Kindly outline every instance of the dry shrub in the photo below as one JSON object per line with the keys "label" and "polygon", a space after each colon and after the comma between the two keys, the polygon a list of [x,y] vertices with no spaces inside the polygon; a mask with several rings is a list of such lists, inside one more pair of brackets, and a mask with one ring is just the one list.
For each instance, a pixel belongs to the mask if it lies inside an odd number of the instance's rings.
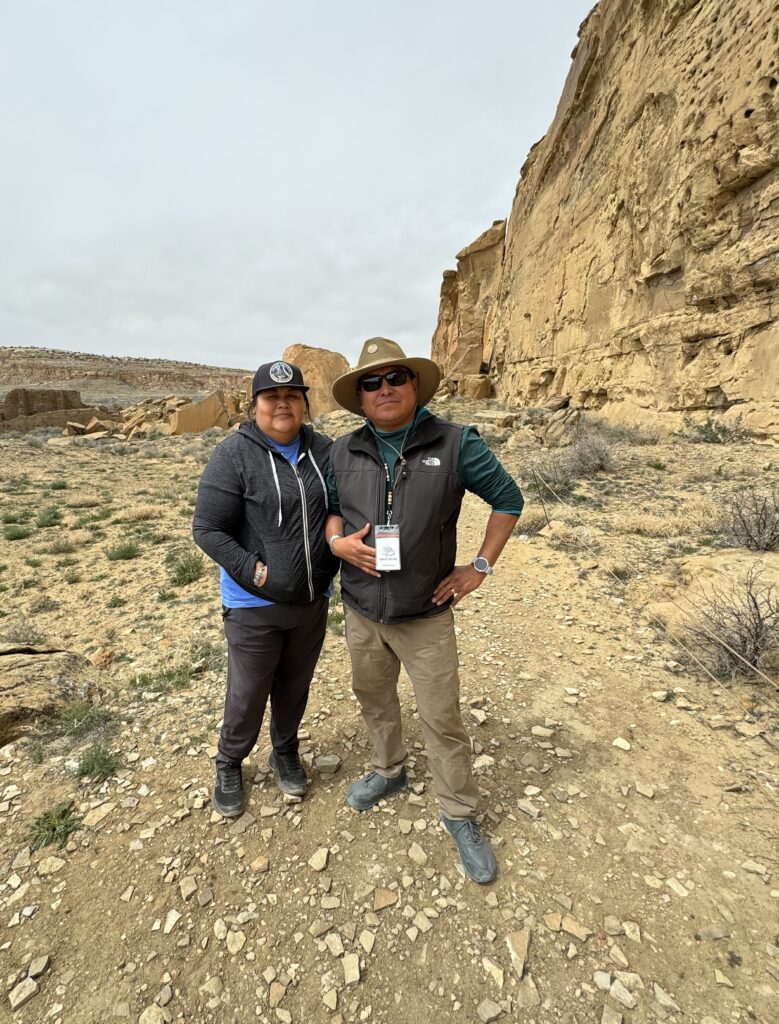
{"label": "dry shrub", "polygon": [[557,522],[553,531],[546,538],[552,546],[568,550],[595,550],[598,546],[597,538],[589,528],[583,525],[574,525]]}
{"label": "dry shrub", "polygon": [[547,519],[542,510],[531,508],[525,506],[519,519],[514,529],[515,534],[519,535],[536,536],[541,529],[547,525]]}
{"label": "dry shrub", "polygon": [[759,566],[753,566],[744,578],[730,582],[723,587],[712,587],[697,600],[697,613],[689,619],[688,633],[703,662],[713,675],[722,678],[748,675],[748,666],[766,671],[779,666],[779,591],[775,585],[764,581]]}
{"label": "dry shrub", "polygon": [[578,431],[573,443],[564,455],[570,474],[576,478],[589,477],[598,472],[609,472],[615,468],[616,462],[613,450],[613,442],[606,436],[597,433]]}
{"label": "dry shrub", "polygon": [[553,502],[568,497],[574,488],[574,481],[566,459],[559,452],[552,452],[537,459],[531,473],[523,481],[525,490],[538,495],[545,501]]}
{"label": "dry shrub", "polygon": [[658,444],[662,439],[660,430],[652,426],[631,426],[626,424],[612,423],[604,418],[595,416],[591,414],[585,414],[582,423],[582,428],[587,430],[596,432],[603,438],[613,444],[629,444],[637,446],[645,446]]}
{"label": "dry shrub", "polygon": [[726,504],[724,533],[730,543],[756,551],[779,551],[779,490],[775,489],[769,494],[760,494],[754,488],[733,494]]}

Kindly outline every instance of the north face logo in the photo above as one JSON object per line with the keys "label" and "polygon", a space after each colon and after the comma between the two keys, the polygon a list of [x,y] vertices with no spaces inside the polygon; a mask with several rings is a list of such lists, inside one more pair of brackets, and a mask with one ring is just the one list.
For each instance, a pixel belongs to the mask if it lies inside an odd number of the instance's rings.
{"label": "north face logo", "polygon": [[422,460],[423,464],[429,466],[440,466],[441,464],[440,459],[436,457],[429,457]]}

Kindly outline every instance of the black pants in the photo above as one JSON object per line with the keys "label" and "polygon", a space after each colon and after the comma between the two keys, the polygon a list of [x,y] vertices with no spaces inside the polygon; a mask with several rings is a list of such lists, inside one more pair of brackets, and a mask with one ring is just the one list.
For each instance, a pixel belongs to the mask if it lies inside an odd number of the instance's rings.
{"label": "black pants", "polygon": [[298,752],[298,729],[306,708],[311,680],[323,643],[326,630],[328,598],[320,597],[310,604],[224,609],[223,616],[228,648],[227,689],[223,723],[218,746],[217,765],[241,761],[247,757],[258,739],[268,698],[271,704],[270,733],[273,749],[280,753]]}

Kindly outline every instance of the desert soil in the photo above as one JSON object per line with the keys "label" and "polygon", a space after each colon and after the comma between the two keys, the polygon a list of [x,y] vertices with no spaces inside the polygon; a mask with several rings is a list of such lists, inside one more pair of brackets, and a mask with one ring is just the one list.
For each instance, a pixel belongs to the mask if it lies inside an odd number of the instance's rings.
{"label": "desert soil", "polygon": [[[0,752],[0,959],[4,984],[0,1018],[22,1022],[325,1022],[487,1021],[596,1022],[675,1020],[701,1024],[779,1020],[779,765],[776,693],[759,680],[716,684],[693,669],[640,608],[656,582],[676,579],[675,565],[690,552],[708,550],[705,505],[749,483],[778,485],[777,449],[754,445],[690,445],[671,438],[646,447],[615,441],[616,469],[580,482],[568,505],[553,512],[574,529],[565,545],[516,531],[491,579],[457,608],[464,716],[471,733],[486,830],[500,863],[497,883],[483,889],[462,877],[454,844],[441,828],[422,735],[406,680],[402,693],[413,787],[362,816],[343,803],[347,787],[366,767],[369,751],[350,685],[348,655],[336,611],[314,681],[302,736],[312,783],[303,803],[285,805],[267,770],[267,726],[245,774],[251,784],[247,814],[230,824],[212,811],[213,760],[224,695],[224,653],[216,566],[185,586],[171,583],[165,553],[191,543],[189,530],[197,481],[215,436],[110,445],[79,443],[63,448],[22,440],[0,441],[0,498],[4,518],[27,512],[30,537],[1,543],[1,632],[91,656],[105,720],[88,735],[56,737],[51,721],[35,722]],[[29,829],[39,816],[64,801],[82,821],[64,845],[30,850]],[[486,507],[468,495],[460,523],[461,560],[476,552],[486,517]],[[80,757],[97,742],[114,751],[119,764],[104,783],[76,774]],[[528,445],[498,444],[496,449],[523,481],[540,453]],[[140,554],[127,561],[108,559],[110,549],[135,538]],[[35,527],[37,516],[55,505],[61,523]],[[473,408],[453,401],[453,418],[470,419]],[[541,513],[531,502],[527,522]]]}

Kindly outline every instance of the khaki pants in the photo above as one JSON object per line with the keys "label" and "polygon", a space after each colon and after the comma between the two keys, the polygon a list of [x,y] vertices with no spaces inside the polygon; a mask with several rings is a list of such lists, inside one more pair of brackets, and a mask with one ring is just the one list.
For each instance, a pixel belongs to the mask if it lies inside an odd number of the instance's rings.
{"label": "khaki pants", "polygon": [[411,681],[427,745],[429,766],[433,776],[442,810],[448,819],[472,818],[476,812],[479,794],[471,769],[471,746],[460,715],[458,658],[453,616],[450,610],[434,616],[391,625],[373,622],[346,605],[345,626],[353,673],[353,686],[373,747],[372,765],[375,771],[386,777],[396,777],[402,769],[406,755],[403,740],[398,685],[399,669],[403,666]]}

